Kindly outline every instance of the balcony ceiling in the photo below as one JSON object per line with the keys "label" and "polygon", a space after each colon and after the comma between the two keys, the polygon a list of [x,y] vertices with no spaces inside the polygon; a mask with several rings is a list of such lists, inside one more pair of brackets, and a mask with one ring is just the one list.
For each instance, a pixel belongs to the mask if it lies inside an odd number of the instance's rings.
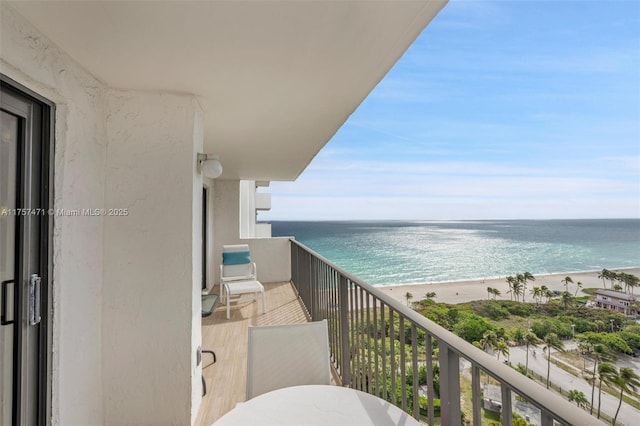
{"label": "balcony ceiling", "polygon": [[16,10],[96,77],[114,88],[188,93],[197,95],[204,111],[205,151],[219,155],[224,168],[223,179],[294,180],[389,70],[447,1],[422,0],[418,1],[147,1],[127,2],[105,1],[26,1],[8,2]]}

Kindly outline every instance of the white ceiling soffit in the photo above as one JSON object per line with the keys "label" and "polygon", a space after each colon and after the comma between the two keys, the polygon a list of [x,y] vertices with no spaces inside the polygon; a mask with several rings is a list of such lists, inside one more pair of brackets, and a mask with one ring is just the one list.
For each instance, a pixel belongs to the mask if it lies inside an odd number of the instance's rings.
{"label": "white ceiling soffit", "polygon": [[95,76],[114,88],[190,93],[198,96],[204,111],[205,151],[219,156],[224,168],[223,179],[294,180],[376,85],[445,4],[446,0],[418,1],[90,1],[43,1],[9,2],[15,9]]}

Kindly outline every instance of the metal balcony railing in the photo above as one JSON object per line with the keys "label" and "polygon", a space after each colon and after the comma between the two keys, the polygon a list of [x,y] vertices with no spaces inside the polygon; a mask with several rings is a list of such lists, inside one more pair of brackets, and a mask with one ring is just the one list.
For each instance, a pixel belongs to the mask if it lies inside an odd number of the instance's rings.
{"label": "metal balcony railing", "polygon": [[[603,425],[601,421],[489,355],[375,288],[355,277],[295,240],[291,240],[291,265],[292,281],[312,320],[328,319],[332,366],[344,385],[370,393],[392,402],[418,419],[433,425],[436,412],[434,379],[439,374],[440,417],[442,425],[458,425],[462,423],[460,374],[460,359],[466,359],[471,365],[471,394],[473,425],[481,425],[482,394],[481,389],[481,370],[500,383],[502,400],[502,425],[512,425],[512,394],[514,393],[540,409],[540,421],[543,426],[550,426],[557,422],[569,425]],[[419,376],[426,376],[426,391],[420,396]]]}

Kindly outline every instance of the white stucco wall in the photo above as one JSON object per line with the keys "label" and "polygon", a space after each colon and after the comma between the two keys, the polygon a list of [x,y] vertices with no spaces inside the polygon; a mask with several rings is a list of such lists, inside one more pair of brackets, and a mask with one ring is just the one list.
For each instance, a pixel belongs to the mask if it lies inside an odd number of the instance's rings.
{"label": "white stucco wall", "polygon": [[[48,99],[56,104],[54,207],[67,209],[88,208],[102,208],[104,204],[104,176],[106,143],[104,85],[86,72],[31,25],[4,3],[0,3],[0,72]],[[53,424],[66,425],[103,424],[102,357],[102,299],[103,217],[56,217],[54,223],[53,257],[54,261],[53,279],[52,404]]]}
{"label": "white stucco wall", "polygon": [[129,213],[126,217],[105,217],[103,316],[103,356],[105,424],[190,424],[198,407],[201,389],[192,382],[200,383],[200,370],[195,365],[195,350],[200,341],[200,202],[202,183],[196,171],[196,152],[202,148],[202,126],[199,106],[192,96],[113,91],[109,93],[107,129],[108,139],[105,205],[110,208],[127,208]]}
{"label": "white stucco wall", "polygon": [[255,208],[256,188],[254,180],[241,180],[239,183],[239,220],[240,238],[251,238],[255,237],[256,213]]}

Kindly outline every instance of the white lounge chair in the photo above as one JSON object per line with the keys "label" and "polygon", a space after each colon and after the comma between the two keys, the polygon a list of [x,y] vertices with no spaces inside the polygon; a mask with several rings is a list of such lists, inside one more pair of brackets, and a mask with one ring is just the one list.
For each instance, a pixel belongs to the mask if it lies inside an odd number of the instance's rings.
{"label": "white lounge chair", "polygon": [[226,315],[228,320],[230,317],[230,303],[257,300],[262,300],[262,312],[265,313],[265,300],[264,287],[257,279],[257,268],[255,262],[251,262],[249,247],[245,244],[239,245],[223,245],[222,261],[220,268],[221,299],[225,300],[226,304]]}
{"label": "white lounge chair", "polygon": [[331,374],[330,365],[327,320],[317,322],[272,326],[248,327],[247,400],[270,391],[291,386],[317,384],[331,385]]}

